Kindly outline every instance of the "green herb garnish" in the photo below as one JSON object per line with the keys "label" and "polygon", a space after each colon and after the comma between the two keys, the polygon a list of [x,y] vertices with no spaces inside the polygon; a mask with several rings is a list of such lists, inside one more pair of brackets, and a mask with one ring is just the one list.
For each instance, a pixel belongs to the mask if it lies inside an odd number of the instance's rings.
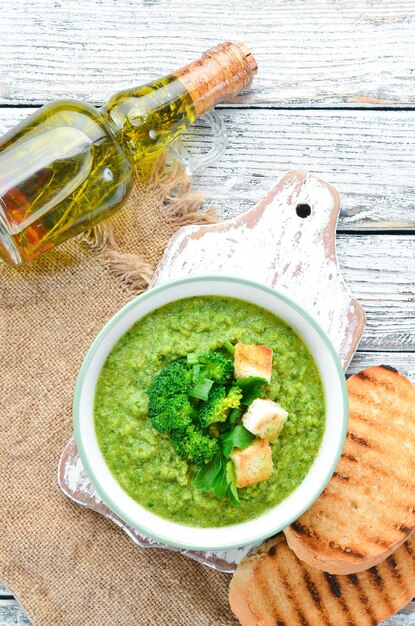
{"label": "green herb garnish", "polygon": [[236,484],[236,478],[235,467],[232,461],[228,461],[226,465],[226,471],[227,483],[228,491],[227,489],[228,496],[232,504],[236,505],[236,506],[240,505],[240,501],[238,492]]}
{"label": "green herb garnish", "polygon": [[236,478],[234,466],[232,461],[228,461],[220,454],[216,454],[214,458],[207,464],[200,468],[195,478],[196,487],[200,490],[205,491],[213,491],[214,497],[222,498],[227,494],[232,504],[236,505],[240,504],[238,493],[236,486]]}
{"label": "green herb garnish", "polygon": [[223,463],[223,459],[221,453],[217,453],[210,462],[202,466],[198,471],[195,478],[195,483],[197,488],[201,490],[210,490],[214,488],[216,478],[222,470]]}
{"label": "green herb garnish", "polygon": [[224,348],[232,355],[234,355],[235,351],[235,347],[233,345],[230,341],[226,341],[224,344]]}
{"label": "green herb garnish", "polygon": [[209,393],[215,381],[204,378],[206,379],[199,379],[193,388],[189,392],[189,396],[198,399],[206,401],[208,400]]}
{"label": "green herb garnish", "polygon": [[242,424],[239,424],[231,430],[221,435],[220,439],[221,447],[222,451],[225,456],[229,456],[232,452],[234,448],[244,449],[250,445],[254,440],[255,436],[246,429]]}
{"label": "green herb garnish", "polygon": [[[241,417],[244,411],[256,398],[261,397],[261,388],[268,383],[264,378],[256,377],[235,380],[233,361],[222,350],[210,350],[201,356],[192,351],[184,358],[167,365],[154,377],[148,390],[149,402],[149,418],[153,426],[160,432],[168,434],[175,452],[190,463],[198,464],[195,482],[198,489],[212,492],[215,497],[222,498],[227,495],[234,506],[240,504],[233,461],[229,458],[235,448],[243,449],[249,446],[256,438],[241,424]],[[222,347],[233,356],[235,347],[227,340]]]}
{"label": "green herb garnish", "polygon": [[199,361],[198,357],[196,353],[188,353],[187,356],[187,363],[190,365],[194,365],[198,363]]}
{"label": "green herb garnish", "polygon": [[242,404],[249,406],[256,399],[261,397],[262,395],[260,388],[269,383],[266,379],[259,377],[251,376],[246,378],[241,378],[235,381],[235,385],[242,389]]}

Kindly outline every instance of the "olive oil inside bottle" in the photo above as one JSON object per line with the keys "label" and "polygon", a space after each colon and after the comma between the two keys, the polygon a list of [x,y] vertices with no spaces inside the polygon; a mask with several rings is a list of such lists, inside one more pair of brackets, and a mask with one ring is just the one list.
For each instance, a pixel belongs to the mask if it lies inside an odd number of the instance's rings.
{"label": "olive oil inside bottle", "polygon": [[0,177],[1,202],[0,211],[8,227],[16,250],[24,262],[31,260],[41,253],[98,221],[103,211],[108,215],[117,208],[127,195],[132,182],[132,162],[128,155],[108,130],[97,110],[89,105],[72,101],[62,101],[45,106],[37,112],[1,146],[0,159],[0,172],[7,171],[7,177]]}
{"label": "olive oil inside bottle", "polygon": [[173,74],[139,87],[117,93],[101,109],[73,100],[60,101],[46,105],[0,139],[0,258],[16,265],[33,260],[42,253],[93,225],[120,208],[129,194],[137,169],[145,169],[146,163],[161,153],[185,128],[227,95],[233,96],[251,81],[256,68],[253,57],[243,44],[225,43],[208,52],[200,59]]}

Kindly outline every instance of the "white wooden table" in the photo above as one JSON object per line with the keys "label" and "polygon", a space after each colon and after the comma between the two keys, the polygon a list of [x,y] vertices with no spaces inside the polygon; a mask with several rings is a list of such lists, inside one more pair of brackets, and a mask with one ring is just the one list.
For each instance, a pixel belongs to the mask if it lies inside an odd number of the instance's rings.
{"label": "white wooden table", "polygon": [[[186,0],[11,0],[2,3],[0,15],[0,133],[4,132],[43,103],[59,98],[79,98],[101,105],[112,92],[160,76],[191,61],[211,45],[226,40],[247,42],[258,60],[259,72],[250,91],[219,107],[229,133],[229,145],[221,161],[194,179],[195,188],[205,191],[209,202],[218,206],[224,218],[244,212],[271,187],[281,174],[293,168],[307,169],[334,184],[342,196],[342,211],[338,229],[338,255],[345,277],[367,313],[367,326],[359,348],[350,368],[351,373],[370,364],[387,363],[415,380],[415,0],[204,0],[203,4]],[[0,586],[0,626],[21,626],[30,624],[12,594]],[[389,626],[415,626],[415,603],[387,622]],[[195,130],[188,141],[202,146],[210,140]]]}

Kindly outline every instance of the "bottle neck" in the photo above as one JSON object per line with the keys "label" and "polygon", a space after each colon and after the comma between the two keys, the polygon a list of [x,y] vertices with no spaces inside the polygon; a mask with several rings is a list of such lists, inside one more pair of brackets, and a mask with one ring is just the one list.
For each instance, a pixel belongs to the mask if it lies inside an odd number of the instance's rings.
{"label": "bottle neck", "polygon": [[235,43],[226,42],[208,51],[198,60],[187,65],[173,74],[185,87],[189,94],[194,106],[196,119],[202,116],[222,101],[233,98],[250,84],[257,71],[257,64],[251,52],[243,43]]}
{"label": "bottle neck", "polygon": [[101,111],[116,131],[121,141],[131,149],[135,161],[139,162],[159,153],[193,122],[223,100],[232,98],[247,86],[252,80],[257,68],[255,60],[244,44],[224,43],[205,53],[201,58],[168,76],[138,88],[120,92],[112,97]]}

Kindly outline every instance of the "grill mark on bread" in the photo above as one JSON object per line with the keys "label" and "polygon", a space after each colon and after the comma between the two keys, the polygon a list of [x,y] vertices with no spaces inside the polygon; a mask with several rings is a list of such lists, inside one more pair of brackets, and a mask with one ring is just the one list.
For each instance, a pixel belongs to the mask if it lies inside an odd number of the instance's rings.
{"label": "grill mark on bread", "polygon": [[[261,568],[257,578],[257,583],[264,599],[264,604],[271,610],[273,618],[277,620],[279,609],[278,603],[275,603],[271,585],[271,579],[267,575],[267,571]],[[289,604],[289,609],[296,614],[302,626],[310,626],[305,615],[298,605],[294,590],[288,581],[286,574],[281,577],[281,582],[285,590]],[[280,544],[274,545],[275,551],[272,561],[277,569],[277,571],[283,571],[283,559],[280,559],[281,553],[280,547],[284,547],[288,550],[287,544],[283,540]],[[294,559],[294,566],[299,567],[297,560],[289,550],[289,556]],[[255,614],[255,617],[260,618],[260,615]],[[286,619],[287,615],[285,615],[284,620]],[[291,571],[295,568],[290,568]],[[284,549],[282,553],[284,556]]]}
{"label": "grill mark on bread", "polygon": [[[392,392],[395,391],[394,387],[389,380],[379,379],[376,375],[374,376],[368,375],[366,370],[358,373],[356,376],[361,379],[366,381],[376,387],[383,387],[387,389]],[[366,402],[368,399],[366,397]]]}
{"label": "grill mark on bread", "polygon": [[[296,558],[284,540],[275,539],[265,545],[267,549],[254,551],[253,556],[260,554],[261,559],[249,557],[243,561],[257,564],[251,577],[246,578],[245,565],[241,569],[242,579],[234,587],[233,601],[230,605],[238,617],[238,605],[235,593],[238,588],[242,609],[248,601],[251,614],[249,624],[257,626],[264,623],[280,626],[340,626],[359,626],[363,623],[367,626],[375,626],[390,617],[406,604],[415,594],[415,563],[413,557],[415,545],[415,537],[411,537],[390,557],[375,567],[355,574],[343,575],[330,575],[307,565]],[[276,548],[273,558],[267,555],[271,546]],[[398,571],[402,578],[398,581],[394,575]],[[238,577],[239,566],[234,578]]]}
{"label": "grill mark on bread", "polygon": [[309,573],[306,570],[303,574],[303,578],[308,591],[310,595],[318,609],[321,609],[321,598],[319,593],[318,592],[316,584],[311,580]]}
{"label": "grill mark on bread", "polygon": [[374,473],[375,476],[380,474],[380,475],[389,477],[390,476],[390,472],[389,472],[378,465],[375,465],[370,463],[366,463],[365,466]]}
{"label": "grill mark on bread", "polygon": [[356,626],[351,613],[349,607],[342,595],[341,586],[338,579],[336,575],[330,574],[326,572],[322,572],[328,584],[330,589],[333,594],[337,599],[342,610],[347,618],[348,626]]}
{"label": "grill mark on bread", "polygon": [[358,462],[358,459],[357,461],[356,457],[349,453],[345,452],[343,452],[341,456],[342,457],[347,459],[351,461],[352,462]]}
{"label": "grill mark on bread", "polygon": [[373,539],[373,543],[377,544],[386,549],[390,547],[390,543],[386,540],[383,540],[381,537],[377,537]]}
{"label": "grill mark on bread", "polygon": [[367,402],[372,403],[372,400],[366,396],[354,390],[348,390],[349,402],[353,399],[361,401],[366,404],[369,403]]}
{"label": "grill mark on bread", "polygon": [[370,377],[363,371],[361,371],[357,373],[356,372],[355,376],[360,379],[365,380],[370,379]]}
{"label": "grill mark on bread", "polygon": [[340,479],[341,480],[345,481],[349,481],[349,476],[346,476],[341,474],[337,472],[335,472],[334,471],[333,476]]}
{"label": "grill mark on bread", "polygon": [[371,420],[363,417],[358,412],[354,411],[353,412],[353,418],[354,422],[359,422],[362,424],[367,424],[371,425]]}
{"label": "grill mark on bread", "polygon": [[291,586],[287,581],[286,577],[281,577],[281,581],[287,593],[288,599],[290,600],[292,609],[297,615],[302,625],[303,626],[310,626],[304,614],[298,606]]}
{"label": "grill mark on bread", "polygon": [[380,573],[377,566],[374,566],[367,571],[373,578],[375,583],[375,587],[382,593],[382,598],[392,615],[395,611],[394,603],[391,600],[388,593],[385,590],[385,582]]}
{"label": "grill mark on bread", "polygon": [[[298,616],[302,624],[304,619],[306,624],[314,625],[317,618],[319,626],[333,626],[326,609],[325,600],[320,598],[320,591],[324,592],[320,584],[321,573],[306,566],[301,562],[289,548],[286,542],[280,545],[281,564],[284,564],[282,571],[282,577],[290,584],[292,581],[294,587],[291,591],[292,595],[292,599],[296,606],[301,608],[302,617]],[[313,603],[305,599],[304,586],[301,585],[302,578]],[[315,574],[315,579],[312,575]]]}
{"label": "grill mark on bread", "polygon": [[[303,572],[303,577],[305,584],[318,612],[318,620],[319,626],[323,624],[326,626],[333,626],[333,622],[330,614],[330,610],[327,606],[327,598],[321,598],[320,591],[324,594],[324,588],[323,590],[321,578],[323,573],[317,570],[316,572],[317,580],[312,580],[311,575],[312,571],[305,569],[301,564],[301,569]],[[349,626],[355,626],[350,624],[349,624]],[[314,619],[311,620],[315,623]]]}
{"label": "grill mark on bread", "polygon": [[397,563],[393,555],[390,555],[385,561],[389,567],[390,571],[391,570],[392,574],[397,580],[401,581],[401,575],[399,571]]}
{"label": "grill mark on bread", "polygon": [[377,587],[381,590],[383,591],[384,583],[382,576],[379,573],[378,568],[375,566],[371,568],[368,571],[372,577],[373,577]]}
{"label": "grill mark on bread", "polygon": [[409,527],[403,524],[399,526],[398,530],[402,532],[405,536],[409,536],[413,529],[413,527]]}
{"label": "grill mark on bread", "polygon": [[381,364],[378,366],[384,369],[388,370],[395,373],[399,373],[397,369],[389,365]]}
{"label": "grill mark on bread", "polygon": [[350,548],[346,548],[341,545],[333,540],[332,540],[328,542],[330,547],[336,550],[338,550],[345,554],[352,556],[353,556],[357,559],[362,559],[367,557],[363,554]]}
{"label": "grill mark on bread", "polygon": [[356,589],[361,603],[366,613],[370,619],[372,626],[377,626],[378,622],[371,609],[371,603],[367,595],[361,586],[358,576],[355,574],[351,574],[347,577]]}
{"label": "grill mark on bread", "polygon": [[359,445],[366,447],[371,448],[371,446],[367,440],[354,434],[354,433],[351,432],[346,435],[350,438],[350,439]]}
{"label": "grill mark on bread", "polygon": [[308,537],[312,537],[313,535],[312,531],[308,528],[297,521],[293,523],[292,522],[291,527],[296,533],[304,535]]}
{"label": "grill mark on bread", "polygon": [[341,589],[338,583],[337,578],[336,576],[325,572],[324,575],[329,585],[332,592],[337,598],[341,597]]}
{"label": "grill mark on bread", "polygon": [[[349,492],[344,494],[334,488],[335,482],[328,486],[324,492],[324,498],[329,502],[335,502],[340,510],[343,506],[349,506],[351,501],[357,500],[358,503],[354,507],[357,511],[361,506],[362,489],[369,487],[363,483],[355,483],[349,480],[349,484],[355,484],[355,490],[354,499]],[[335,551],[339,551],[348,556],[353,557],[360,561],[370,558],[373,551],[369,550],[362,552],[348,546],[340,545],[330,537],[331,533],[326,538],[326,544]],[[292,526],[293,530],[305,539],[324,541],[320,534],[315,532],[306,524],[302,524],[297,520]],[[367,539],[368,544],[377,545],[381,547],[380,553],[385,552],[391,547],[391,535],[387,533],[384,537],[382,532],[381,536],[373,537],[368,536]],[[394,510],[407,511],[407,499],[404,492],[400,499],[394,503]],[[400,542],[401,538],[397,533],[404,535],[407,532],[411,533],[413,529],[405,526],[401,530],[395,526],[394,544]],[[376,465],[368,464],[366,467],[372,471],[374,475],[379,474],[389,478],[390,474]],[[340,481],[348,482],[348,478],[353,478],[348,476],[343,475],[339,472],[335,472],[335,478]],[[337,514],[334,512],[330,514],[333,519]],[[411,492],[407,492],[409,498]]]}
{"label": "grill mark on bread", "polygon": [[[411,563],[413,568],[413,559],[409,552],[407,548],[405,555],[401,549],[391,555],[388,559],[388,564],[391,569],[393,568],[392,573],[399,581],[401,588],[405,589],[405,591],[408,596],[412,596],[411,590],[409,582],[409,578],[406,572],[406,568],[405,564],[406,558],[407,553],[410,557]],[[407,540],[403,545],[411,550],[407,545]]]}
{"label": "grill mark on bread", "polygon": [[[399,582],[400,586],[405,590],[405,592],[408,596],[412,596],[411,589],[409,585],[409,579],[408,575],[405,575],[405,555],[401,553],[403,551],[399,551],[391,555],[388,559],[388,564],[391,569],[393,574]],[[411,557],[412,567],[413,565],[413,560]]]}
{"label": "grill mark on bread", "polygon": [[392,615],[394,612],[394,606],[384,588],[385,587],[385,583],[376,565],[368,570],[368,574],[373,578],[374,586],[382,595],[382,598],[388,608],[391,612]]}
{"label": "grill mark on bread", "polygon": [[[415,395],[414,385],[403,376],[386,368],[375,367],[367,369],[361,376],[352,376],[347,383],[350,399],[349,430],[344,451],[332,479],[315,504],[299,518],[294,528],[286,531],[292,548],[298,556],[311,565],[316,564],[336,574],[347,574],[355,571],[354,566],[362,569],[378,563],[407,537],[415,525],[415,518],[410,512],[415,503],[415,458],[409,453],[415,442],[415,421],[414,417]],[[340,525],[350,513],[354,513],[350,523],[350,532],[343,538],[339,535]],[[383,576],[391,577],[386,563],[380,571]],[[379,519],[379,523],[372,524],[372,513]],[[405,437],[408,446],[403,447],[402,442]]]}
{"label": "grill mark on bread", "polygon": [[[255,580],[257,592],[263,599],[262,601],[257,599],[256,603],[263,607],[264,603],[267,606],[272,605],[272,595],[270,587],[269,580],[263,574],[262,570],[260,566],[262,561],[266,559],[266,554],[264,553],[263,559],[259,559],[253,567],[253,573],[251,573],[251,581],[256,572],[258,568],[259,570]],[[259,619],[260,615],[257,613],[255,603],[250,602],[249,593],[249,586],[247,592],[247,600],[250,611],[254,617]],[[252,554],[247,558],[249,559]]]}

